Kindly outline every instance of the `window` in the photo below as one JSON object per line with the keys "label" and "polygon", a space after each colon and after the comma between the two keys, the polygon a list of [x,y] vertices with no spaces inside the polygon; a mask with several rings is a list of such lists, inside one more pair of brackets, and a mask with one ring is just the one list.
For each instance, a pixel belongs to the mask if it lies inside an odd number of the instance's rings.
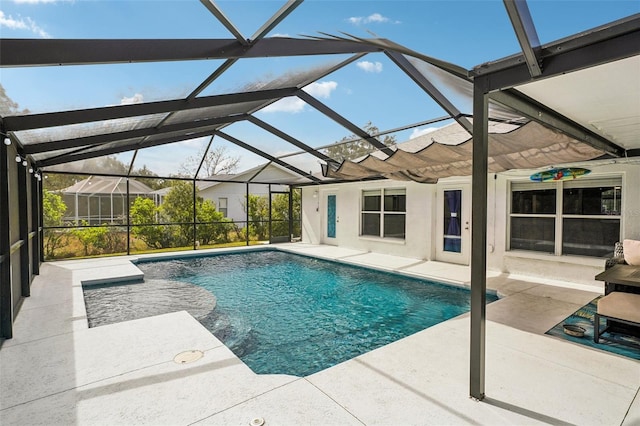
{"label": "window", "polygon": [[374,236],[379,237],[405,239],[406,197],[405,189],[385,189],[383,190],[365,190],[362,194],[361,231],[361,236]]}
{"label": "window", "polygon": [[621,177],[608,179],[591,179],[564,181],[545,183],[513,183],[511,189],[510,238],[510,249],[528,250],[563,255],[577,255],[597,257],[606,257],[610,255],[616,242],[620,240],[621,204],[622,200]]}
{"label": "window", "polygon": [[218,201],[218,211],[223,214],[224,217],[228,217],[228,209],[227,204],[228,206],[228,199],[226,198],[219,198]]}

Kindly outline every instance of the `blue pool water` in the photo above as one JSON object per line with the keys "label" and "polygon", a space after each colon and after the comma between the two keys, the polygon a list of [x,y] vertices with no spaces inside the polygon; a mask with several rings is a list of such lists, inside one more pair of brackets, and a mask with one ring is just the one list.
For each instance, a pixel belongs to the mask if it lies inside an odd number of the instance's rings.
{"label": "blue pool water", "polygon": [[[217,305],[211,313],[197,318],[221,340],[256,373],[280,373],[305,376],[387,344],[468,311],[470,299],[468,290],[427,281],[271,250],[138,263],[138,267],[145,273],[145,285],[170,282],[188,283],[208,290],[216,297]],[[147,298],[151,304],[154,297],[147,293]],[[488,295],[490,302],[498,298]]]}

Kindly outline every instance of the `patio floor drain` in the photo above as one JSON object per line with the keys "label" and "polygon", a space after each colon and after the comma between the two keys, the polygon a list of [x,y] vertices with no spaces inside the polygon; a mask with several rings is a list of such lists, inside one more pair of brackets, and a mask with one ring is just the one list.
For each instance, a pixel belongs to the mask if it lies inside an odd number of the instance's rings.
{"label": "patio floor drain", "polygon": [[189,363],[194,362],[200,359],[204,356],[204,352],[197,350],[189,350],[191,351],[186,351],[180,353],[174,357],[174,361],[178,364],[185,364]]}

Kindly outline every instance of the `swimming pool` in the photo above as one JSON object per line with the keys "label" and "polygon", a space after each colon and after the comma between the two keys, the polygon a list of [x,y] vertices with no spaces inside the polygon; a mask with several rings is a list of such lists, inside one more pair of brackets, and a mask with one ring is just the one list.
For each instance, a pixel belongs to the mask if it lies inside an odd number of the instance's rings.
{"label": "swimming pool", "polygon": [[[195,317],[254,371],[266,374],[278,373],[306,376],[407,336],[468,311],[470,298],[468,290],[427,281],[288,253],[277,250],[262,250],[240,253],[137,263],[145,275],[145,283],[136,286],[150,285],[158,287],[158,283],[177,282],[206,289],[215,296],[217,304],[213,310]],[[488,301],[497,300],[495,296],[488,295]],[[177,299],[176,306],[186,305]],[[88,286],[84,293],[93,291]],[[88,303],[87,313],[92,316]]]}

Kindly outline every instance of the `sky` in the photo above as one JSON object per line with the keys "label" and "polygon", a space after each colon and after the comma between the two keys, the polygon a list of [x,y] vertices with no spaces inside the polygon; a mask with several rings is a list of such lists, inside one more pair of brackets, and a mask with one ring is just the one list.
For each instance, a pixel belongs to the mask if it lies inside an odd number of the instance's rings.
{"label": "sky", "polygon": [[[268,35],[294,37],[324,33],[386,38],[426,55],[448,61],[467,68],[519,52],[519,46],[502,2],[497,0],[449,1],[347,1],[306,0]],[[92,0],[3,0],[0,4],[0,37],[5,38],[110,38],[234,38],[198,0]],[[22,108],[36,113],[182,98],[190,93],[223,61],[204,61],[16,68],[0,68],[0,81],[8,96]],[[445,115],[443,111],[384,55],[376,52],[308,86],[304,89],[361,128],[369,121],[383,131]],[[541,43],[547,43],[640,12],[640,0],[563,1],[529,0],[529,6]],[[261,119],[314,147],[329,145],[351,133],[296,98],[289,98],[255,114]],[[337,58],[321,57],[242,59],[200,95],[204,96],[234,92],[254,82],[278,77],[286,72],[324,65]],[[230,0],[215,2],[247,39],[283,5],[284,1],[269,0],[255,1]],[[144,165],[162,175],[178,172],[181,164],[207,145],[209,137],[141,151],[136,158],[136,168]],[[298,149],[249,123],[236,123],[224,129],[229,134],[277,156],[293,153]],[[264,160],[233,145],[216,139],[213,143],[228,147],[229,154],[241,156],[240,170],[260,165]],[[320,167],[316,158],[303,154],[284,158],[298,167],[317,173]],[[398,143],[432,129],[432,125],[395,133]],[[129,162],[133,154],[120,154],[119,159]],[[457,107],[467,113],[467,104]]]}

